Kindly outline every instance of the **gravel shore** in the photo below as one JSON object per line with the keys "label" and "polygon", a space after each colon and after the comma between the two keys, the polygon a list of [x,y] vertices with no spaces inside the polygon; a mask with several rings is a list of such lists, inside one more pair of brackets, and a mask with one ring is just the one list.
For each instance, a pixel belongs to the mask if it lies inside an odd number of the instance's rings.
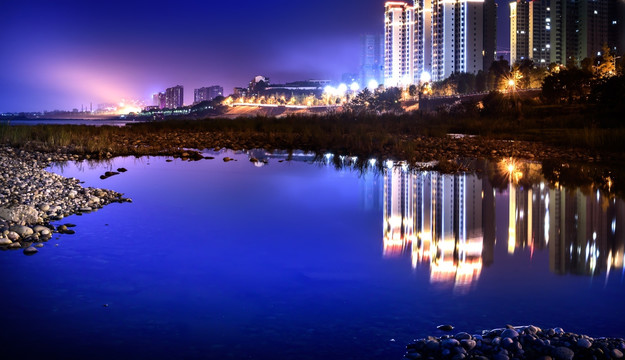
{"label": "gravel shore", "polygon": [[65,224],[54,227],[51,222],[60,220],[70,215],[92,212],[110,203],[130,201],[120,193],[111,190],[83,187],[77,179],[64,177],[44,170],[52,163],[79,159],[70,155],[48,154],[32,151],[17,150],[10,147],[0,147],[0,250],[21,249],[27,255],[35,254],[54,233],[73,234],[72,224]]}
{"label": "gravel shore", "polygon": [[508,325],[504,328],[483,331],[479,334],[470,334],[465,332],[439,337],[429,337],[417,340],[407,346],[406,359],[488,359],[501,360],[520,359],[562,360],[585,359],[624,359],[625,343],[624,339],[604,338],[597,338],[566,332],[562,328],[542,329],[533,325],[512,327]]}

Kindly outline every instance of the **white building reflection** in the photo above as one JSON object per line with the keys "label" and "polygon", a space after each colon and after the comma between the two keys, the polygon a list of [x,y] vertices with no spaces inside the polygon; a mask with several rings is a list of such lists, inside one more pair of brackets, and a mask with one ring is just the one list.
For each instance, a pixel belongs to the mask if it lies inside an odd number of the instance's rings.
{"label": "white building reflection", "polygon": [[[494,263],[496,218],[500,219],[500,225],[508,224],[507,239],[500,239],[510,256],[534,256],[535,251],[548,251],[550,271],[559,274],[597,275],[605,272],[606,278],[616,269],[623,270],[625,259],[625,232],[621,224],[625,224],[625,202],[619,199],[608,198],[595,189],[568,189],[559,185],[551,187],[544,182],[525,181],[521,186],[519,179],[523,177],[522,171],[516,170],[513,178],[506,179],[507,189],[496,192],[487,178],[469,174],[445,175],[434,172],[415,172],[397,164],[389,164],[384,173],[383,222],[383,255],[387,257],[409,254],[414,269],[423,264],[429,267],[431,283],[450,285],[457,291],[467,291],[479,278],[483,267]],[[495,201],[499,197],[507,197],[508,206],[496,214]],[[535,173],[541,170],[525,168]]]}
{"label": "white building reflection", "polygon": [[483,266],[482,255],[484,249],[483,202],[482,196],[483,190],[482,180],[475,175],[442,175],[435,172],[412,172],[401,166],[395,166],[384,173],[384,256],[395,256],[410,252],[413,268],[426,263],[430,269],[430,279],[431,283],[451,284],[455,289],[462,290],[468,288],[470,284],[478,280]]}

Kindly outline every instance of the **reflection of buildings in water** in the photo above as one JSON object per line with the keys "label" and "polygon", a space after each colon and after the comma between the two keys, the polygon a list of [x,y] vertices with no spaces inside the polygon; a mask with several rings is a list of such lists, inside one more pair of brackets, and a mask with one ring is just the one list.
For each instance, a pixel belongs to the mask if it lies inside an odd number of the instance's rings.
{"label": "reflection of buildings in water", "polygon": [[625,208],[622,200],[609,199],[601,195],[597,189],[585,195],[579,188],[572,191],[562,188],[549,190],[552,206],[549,218],[550,225],[549,232],[550,270],[560,274],[569,273],[588,275],[598,274],[604,271],[608,272],[613,268],[623,268],[623,260],[625,248],[625,234],[616,224],[624,224]]}
{"label": "reflection of buildings in water", "polygon": [[[413,267],[421,263],[428,263],[430,267],[430,281],[434,283],[451,283],[460,288],[466,287],[478,279],[481,271],[484,235],[483,228],[492,228],[483,224],[483,182],[474,175],[442,175],[435,172],[411,172],[401,167],[395,167],[385,172],[384,181],[384,256],[394,256],[410,251]],[[488,208],[487,215],[494,215],[494,198],[491,195],[492,210]],[[492,229],[492,244],[494,246],[494,223]],[[485,251],[492,258],[492,248]],[[494,222],[494,216],[489,221]]]}
{"label": "reflection of buildings in water", "polygon": [[[412,172],[401,166],[396,166],[385,170],[383,207],[384,215],[384,256],[395,256],[410,252],[413,268],[424,262],[430,267],[430,280],[434,283],[451,283],[458,288],[465,288],[479,277],[483,265],[491,265],[494,260],[495,232],[495,193],[488,179],[480,179],[475,175],[442,175],[435,172]],[[625,231],[620,224],[625,224],[625,204],[624,200],[608,199],[595,190],[585,193],[582,189],[568,190],[560,186],[551,188],[544,183],[520,186],[511,182],[508,186],[508,252],[513,253],[519,249],[529,249],[530,257],[536,252],[548,248],[550,271],[561,274],[568,273],[594,275],[616,269],[622,269],[625,261]]]}
{"label": "reflection of buildings in water", "polygon": [[368,210],[378,210],[381,208],[382,200],[382,194],[381,189],[382,177],[376,172],[372,171],[368,171],[363,173],[360,179],[361,194],[361,198],[363,209]]}
{"label": "reflection of buildings in water", "polygon": [[570,273],[589,275],[597,274],[615,268],[623,268],[625,245],[625,233],[616,225],[625,222],[625,206],[622,200],[609,199],[594,190],[586,195],[581,189],[571,190],[561,187],[550,188],[543,183],[526,187],[510,184],[508,188],[509,204],[508,253],[514,253],[515,249],[529,247],[531,255],[536,250],[549,249],[550,271],[560,274]]}

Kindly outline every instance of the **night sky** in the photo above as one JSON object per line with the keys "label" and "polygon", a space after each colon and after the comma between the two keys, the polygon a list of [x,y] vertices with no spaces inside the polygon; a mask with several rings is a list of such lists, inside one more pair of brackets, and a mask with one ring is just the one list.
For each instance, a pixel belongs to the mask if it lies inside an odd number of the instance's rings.
{"label": "night sky", "polygon": [[[0,112],[35,111],[79,108],[90,103],[117,102],[124,98],[149,100],[152,93],[179,84],[185,86],[185,104],[193,102],[193,88],[218,84],[229,94],[234,86],[245,86],[254,75],[268,75],[273,83],[310,79],[339,80],[343,72],[358,72],[361,34],[383,32],[383,0],[320,0],[308,2],[291,0],[187,1],[163,1],[111,0],[107,1],[43,0],[2,0],[0,4],[0,45]],[[499,4],[498,15],[498,48],[508,49],[508,6],[506,1],[497,0]]]}

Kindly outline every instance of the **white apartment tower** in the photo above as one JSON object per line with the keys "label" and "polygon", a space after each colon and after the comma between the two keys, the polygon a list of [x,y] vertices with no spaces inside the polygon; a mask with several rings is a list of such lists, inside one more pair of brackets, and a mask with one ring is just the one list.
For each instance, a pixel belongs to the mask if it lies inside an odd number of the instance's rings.
{"label": "white apartment tower", "polygon": [[384,72],[384,85],[403,87],[415,83],[414,52],[415,41],[414,40],[416,16],[415,6],[411,5],[406,2],[386,2],[385,7]]}
{"label": "white apartment tower", "polygon": [[443,80],[455,72],[476,73],[483,68],[484,46],[483,22],[484,8],[484,0],[432,0],[432,81],[438,81]]}
{"label": "white apartment tower", "polygon": [[415,72],[416,80],[427,81],[431,78],[432,58],[432,0],[416,0],[415,5],[417,17],[417,21],[415,25],[415,56]]}

